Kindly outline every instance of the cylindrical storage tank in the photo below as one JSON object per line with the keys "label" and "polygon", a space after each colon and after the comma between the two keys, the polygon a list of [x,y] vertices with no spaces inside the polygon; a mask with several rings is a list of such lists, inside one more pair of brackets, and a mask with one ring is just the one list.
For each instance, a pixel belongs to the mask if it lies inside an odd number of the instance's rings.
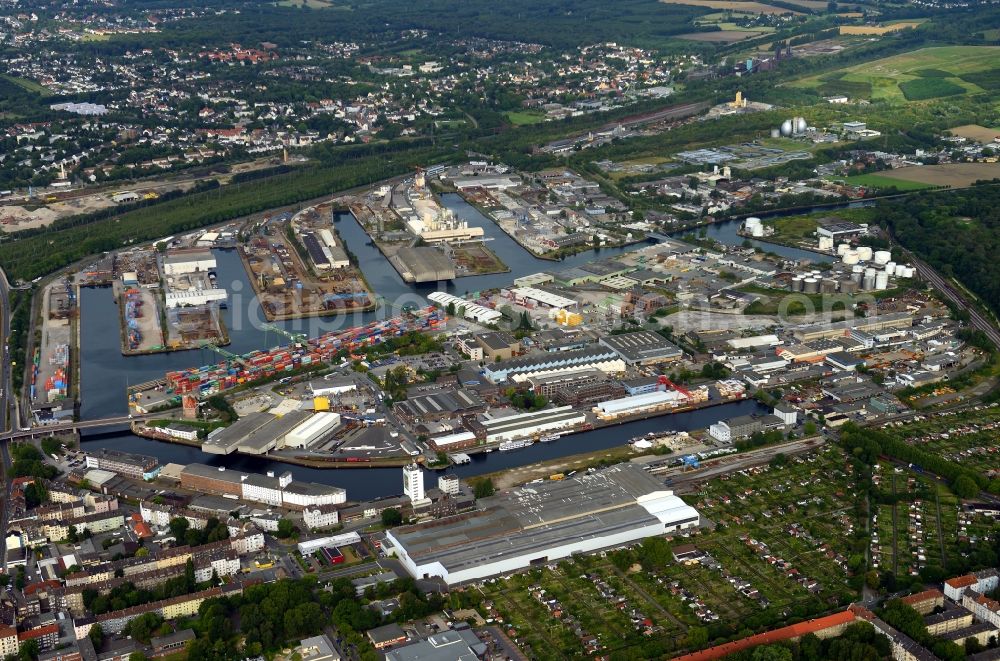
{"label": "cylindrical storage tank", "polygon": [[865,277],[873,277],[877,274],[877,270],[874,268],[869,267],[864,270]]}
{"label": "cylindrical storage tank", "polygon": [[859,285],[862,281],[864,272],[862,267],[856,265],[852,270],[851,278],[853,282]]}
{"label": "cylindrical storage tank", "polygon": [[858,283],[853,280],[842,280],[840,283],[840,291],[843,293],[854,293],[858,291]]}
{"label": "cylindrical storage tank", "polygon": [[836,280],[826,278],[821,281],[820,285],[820,289],[822,293],[832,293],[837,292],[838,288],[838,284]]}
{"label": "cylindrical storage tank", "polygon": [[790,119],[786,119],[780,126],[780,134],[786,137],[792,135],[793,129],[793,121]]}
{"label": "cylindrical storage tank", "polygon": [[852,250],[849,250],[842,255],[842,259],[843,263],[851,265],[856,264],[860,261],[860,257],[856,251]]}
{"label": "cylindrical storage tank", "polygon": [[794,133],[801,133],[805,132],[807,128],[807,124],[806,120],[802,117],[796,117],[794,124]]}
{"label": "cylindrical storage tank", "polygon": [[895,270],[895,276],[903,277],[908,267],[903,264],[897,264]]}
{"label": "cylindrical storage tank", "polygon": [[804,279],[803,284],[803,293],[819,293],[819,280],[813,277],[809,277]]}
{"label": "cylindrical storage tank", "polygon": [[821,250],[832,250],[834,242],[832,237],[821,236],[823,237],[819,237],[818,244],[818,248]]}
{"label": "cylindrical storage tank", "polygon": [[876,274],[875,289],[879,290],[883,290],[887,289],[888,281],[888,275],[883,271]]}
{"label": "cylindrical storage tank", "polygon": [[760,217],[747,217],[744,222],[745,228],[749,230],[756,226],[762,225]]}
{"label": "cylindrical storage tank", "polygon": [[850,245],[846,243],[840,243],[837,247],[837,252],[838,256],[842,256],[844,254],[850,249]]}
{"label": "cylindrical storage tank", "polygon": [[874,274],[870,276],[866,275],[865,276],[862,283],[862,288],[865,290],[870,290],[874,288],[876,279]]}
{"label": "cylindrical storage tank", "polygon": [[896,266],[896,262],[891,261],[885,264],[884,270],[887,274],[892,275],[895,273]]}
{"label": "cylindrical storage tank", "polygon": [[763,226],[758,224],[752,228],[752,237],[764,237],[764,230]]}
{"label": "cylindrical storage tank", "polygon": [[867,246],[859,246],[857,251],[862,261],[868,261],[872,259],[873,253],[872,249]]}
{"label": "cylindrical storage tank", "polygon": [[873,257],[876,264],[883,265],[887,264],[891,259],[891,252],[889,251],[880,250],[874,252]]}
{"label": "cylindrical storage tank", "polygon": [[796,276],[791,279],[790,287],[791,291],[796,292],[801,292],[803,289],[803,284],[804,278],[801,276]]}
{"label": "cylindrical storage tank", "polygon": [[771,137],[772,138],[779,138],[781,135],[780,129],[776,128],[772,129],[770,133]]}
{"label": "cylindrical storage tank", "polygon": [[903,276],[903,277],[908,278],[913,278],[915,275],[915,268],[910,266],[906,266],[905,268],[905,272]]}

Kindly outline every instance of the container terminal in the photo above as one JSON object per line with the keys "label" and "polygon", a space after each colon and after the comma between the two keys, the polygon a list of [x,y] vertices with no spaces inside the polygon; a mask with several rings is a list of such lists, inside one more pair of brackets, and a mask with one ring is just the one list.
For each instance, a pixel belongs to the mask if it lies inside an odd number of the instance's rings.
{"label": "container terminal", "polygon": [[231,354],[218,349],[227,359],[221,362],[190,369],[168,372],[163,379],[137,385],[128,390],[130,408],[139,413],[145,413],[154,408],[179,405],[183,395],[191,395],[200,399],[241,386],[261,382],[279,373],[322,364],[341,351],[350,352],[359,347],[375,344],[385,338],[396,337],[412,331],[435,330],[444,319],[444,313],[434,307],[425,307],[388,319],[349,329],[330,332],[302,342],[278,347],[268,351],[256,350],[243,355]]}

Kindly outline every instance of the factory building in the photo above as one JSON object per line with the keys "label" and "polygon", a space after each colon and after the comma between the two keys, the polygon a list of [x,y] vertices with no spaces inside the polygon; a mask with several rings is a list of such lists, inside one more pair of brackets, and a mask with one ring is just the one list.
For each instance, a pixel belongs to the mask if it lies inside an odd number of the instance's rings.
{"label": "factory building", "polygon": [[615,335],[605,336],[600,339],[601,344],[613,350],[628,364],[632,366],[639,366],[652,365],[680,359],[684,354],[680,349],[657,333],[649,331],[639,331]]}
{"label": "factory building", "polygon": [[172,276],[198,272],[206,272],[216,268],[216,260],[210,250],[202,248],[181,248],[169,251],[163,258],[163,271],[165,275]]}
{"label": "factory building", "polygon": [[581,553],[587,553],[628,544],[645,538],[697,527],[700,521],[698,512],[662,486],[661,482],[633,464],[621,464],[604,470],[566,480],[541,483],[510,490],[479,501],[482,509],[426,523],[392,529],[385,536],[407,571],[416,579],[440,577],[450,586],[514,572]]}
{"label": "factory building", "polygon": [[866,228],[853,222],[845,221],[835,218],[828,218],[819,220],[816,234],[820,237],[827,237],[836,240],[843,240],[855,237],[865,232]]}
{"label": "factory building", "polygon": [[552,352],[542,355],[525,356],[494,364],[484,366],[483,373],[491,383],[497,384],[509,381],[522,382],[536,376],[591,368],[598,369],[606,374],[625,372],[626,364],[615,351],[606,347],[591,347],[585,349],[568,351]]}
{"label": "factory building", "polygon": [[493,443],[527,438],[553,431],[568,429],[585,422],[586,418],[585,413],[574,410],[570,405],[536,411],[516,414],[499,418],[487,418],[481,422],[486,430],[486,442]]}
{"label": "factory building", "polygon": [[520,287],[509,290],[515,302],[520,304],[529,303],[535,304],[545,307],[557,309],[576,310],[579,306],[578,301],[540,289],[529,287]]}
{"label": "factory building", "polygon": [[304,420],[284,436],[284,447],[305,448],[327,436],[341,424],[340,414],[331,412],[319,412]]}
{"label": "factory building", "polygon": [[352,379],[323,379],[311,381],[308,385],[310,393],[315,397],[337,395],[343,394],[357,390],[357,385]]}

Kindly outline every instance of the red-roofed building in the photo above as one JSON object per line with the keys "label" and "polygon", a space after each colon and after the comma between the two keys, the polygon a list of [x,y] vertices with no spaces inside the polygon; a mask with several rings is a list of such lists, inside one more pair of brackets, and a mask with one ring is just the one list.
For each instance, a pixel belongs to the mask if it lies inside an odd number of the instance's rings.
{"label": "red-roofed building", "polygon": [[951,599],[959,602],[965,589],[976,584],[977,580],[974,575],[969,574],[962,576],[956,577],[949,579],[944,582],[944,594]]}
{"label": "red-roofed building", "polygon": [[30,596],[40,591],[45,591],[58,588],[62,585],[61,581],[53,579],[44,581],[36,582],[26,585],[23,591],[25,596]]}
{"label": "red-roofed building", "polygon": [[835,637],[856,620],[855,613],[850,609],[846,611],[784,627],[695,652],[675,658],[675,661],[712,661],[757,646],[791,640],[797,640],[803,636],[811,633],[821,638]]}
{"label": "red-roofed building", "polygon": [[23,643],[29,640],[36,640],[40,650],[46,650],[54,648],[58,644],[59,636],[59,627],[56,623],[17,633],[19,644]]}
{"label": "red-roofed building", "polygon": [[932,589],[902,598],[901,602],[909,606],[922,615],[930,614],[936,608],[944,606],[944,595],[940,590]]}

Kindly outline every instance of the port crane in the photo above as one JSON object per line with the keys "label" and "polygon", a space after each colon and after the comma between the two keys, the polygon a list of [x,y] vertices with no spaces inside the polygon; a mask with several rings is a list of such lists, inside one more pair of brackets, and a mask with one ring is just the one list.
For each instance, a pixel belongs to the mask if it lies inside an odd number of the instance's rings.
{"label": "port crane", "polygon": [[308,339],[306,335],[297,333],[294,333],[272,324],[265,323],[260,326],[266,331],[264,332],[271,331],[277,333],[296,343],[305,344]]}
{"label": "port crane", "polygon": [[226,358],[227,360],[235,362],[245,367],[247,366],[247,364],[243,357],[220,347],[214,343],[206,340],[201,342],[200,347],[202,349],[207,349],[216,353]]}

